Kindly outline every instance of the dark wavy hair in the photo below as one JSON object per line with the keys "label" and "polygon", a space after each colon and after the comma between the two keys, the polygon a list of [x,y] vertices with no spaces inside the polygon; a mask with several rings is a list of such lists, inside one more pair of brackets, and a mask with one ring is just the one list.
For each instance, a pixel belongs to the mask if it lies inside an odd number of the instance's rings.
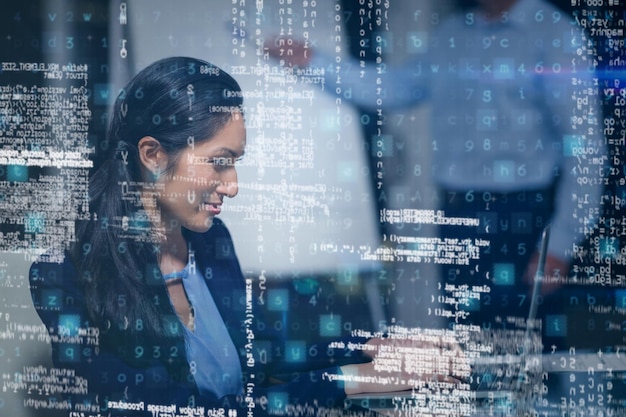
{"label": "dark wavy hair", "polygon": [[[109,151],[102,164],[90,179],[89,194],[92,220],[80,223],[77,228],[77,242],[71,249],[71,258],[78,271],[82,283],[90,318],[101,331],[102,342],[119,350],[120,340],[127,347],[135,346],[176,345],[183,343],[183,331],[172,306],[158,266],[150,220],[138,196],[141,189],[151,185],[142,176],[137,144],[142,137],[149,136],[156,138],[172,161],[193,141],[209,140],[231,120],[234,111],[242,111],[242,97],[239,85],[230,75],[210,63],[188,57],[174,57],[157,61],[138,73],[122,91],[114,104],[108,131]],[[136,352],[121,352],[138,360]]]}

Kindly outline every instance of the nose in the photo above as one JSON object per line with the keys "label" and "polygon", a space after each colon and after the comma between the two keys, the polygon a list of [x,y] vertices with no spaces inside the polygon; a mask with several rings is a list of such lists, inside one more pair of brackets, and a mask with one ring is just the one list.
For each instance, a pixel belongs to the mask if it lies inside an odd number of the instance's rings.
{"label": "nose", "polygon": [[221,175],[216,191],[220,194],[231,198],[235,197],[238,193],[238,179],[236,170],[234,167]]}

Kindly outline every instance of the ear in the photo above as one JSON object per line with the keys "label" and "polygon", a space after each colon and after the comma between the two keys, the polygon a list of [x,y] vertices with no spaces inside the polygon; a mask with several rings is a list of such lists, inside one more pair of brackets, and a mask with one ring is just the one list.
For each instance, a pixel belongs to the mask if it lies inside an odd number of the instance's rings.
{"label": "ear", "polygon": [[142,169],[145,172],[149,172],[156,176],[163,171],[167,163],[167,155],[158,140],[150,136],[145,136],[138,141],[138,149],[139,159],[142,165]]}

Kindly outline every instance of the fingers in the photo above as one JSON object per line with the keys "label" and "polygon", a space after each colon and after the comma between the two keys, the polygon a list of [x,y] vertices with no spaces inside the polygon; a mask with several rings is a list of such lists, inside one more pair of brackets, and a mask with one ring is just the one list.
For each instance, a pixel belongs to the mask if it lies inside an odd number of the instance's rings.
{"label": "fingers", "polygon": [[374,371],[403,373],[405,378],[423,378],[427,380],[436,379],[442,381],[458,382],[469,377],[471,370],[468,358],[461,347],[454,338],[449,335],[429,335],[427,333],[414,338],[398,338],[373,339],[366,343],[374,348],[367,353],[373,358]]}

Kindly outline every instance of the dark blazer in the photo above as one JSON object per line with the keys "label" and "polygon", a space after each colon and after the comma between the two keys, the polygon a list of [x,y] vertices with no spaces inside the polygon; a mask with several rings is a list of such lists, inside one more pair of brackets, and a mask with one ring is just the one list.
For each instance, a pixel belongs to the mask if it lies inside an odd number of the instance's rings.
{"label": "dark blazer", "polygon": [[[196,263],[215,301],[232,339],[239,352],[241,365],[244,375],[244,397],[208,398],[199,395],[187,362],[184,342],[167,347],[167,353],[154,346],[137,346],[122,334],[112,347],[99,345],[97,334],[101,329],[85,329],[89,319],[76,270],[68,258],[62,263],[35,262],[30,269],[31,293],[37,312],[48,330],[51,340],[53,362],[56,368],[66,369],[76,387],[65,391],[65,396],[74,402],[92,406],[98,405],[102,414],[111,413],[117,415],[152,415],[152,406],[199,407],[209,408],[238,409],[240,415],[250,410],[251,403],[254,415],[282,413],[287,405],[295,407],[342,407],[345,396],[343,384],[329,381],[325,374],[340,374],[339,366],[345,363],[363,362],[369,360],[359,352],[344,350],[330,358],[326,356],[327,346],[322,344],[316,350],[323,353],[305,361],[289,362],[276,358],[268,360],[266,354],[278,346],[284,348],[285,341],[276,332],[268,331],[274,327],[264,323],[262,307],[253,303],[254,318],[246,315],[246,283],[236,256],[231,236],[220,219],[216,219],[208,232],[201,234],[185,231],[185,236],[195,250]],[[246,397],[251,393],[255,400],[254,404]],[[249,329],[253,329],[253,339],[250,339]]]}

